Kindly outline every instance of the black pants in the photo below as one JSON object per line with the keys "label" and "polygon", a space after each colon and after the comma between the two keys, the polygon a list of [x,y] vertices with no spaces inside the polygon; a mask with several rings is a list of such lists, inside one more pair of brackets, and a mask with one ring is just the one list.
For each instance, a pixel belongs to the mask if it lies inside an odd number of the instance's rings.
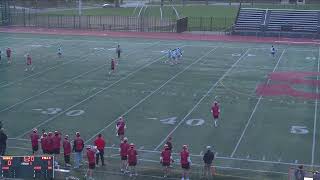
{"label": "black pants", "polygon": [[70,164],[70,155],[64,155],[64,159],[66,164]]}
{"label": "black pants", "polygon": [[6,149],[6,144],[1,144],[0,147],[0,155],[3,156],[5,155]]}
{"label": "black pants", "polygon": [[99,150],[99,152],[96,156],[96,163],[98,166],[99,162],[99,155],[102,163],[103,166],[104,164],[104,150]]}
{"label": "black pants", "polygon": [[117,51],[118,58],[120,58],[120,51]]}

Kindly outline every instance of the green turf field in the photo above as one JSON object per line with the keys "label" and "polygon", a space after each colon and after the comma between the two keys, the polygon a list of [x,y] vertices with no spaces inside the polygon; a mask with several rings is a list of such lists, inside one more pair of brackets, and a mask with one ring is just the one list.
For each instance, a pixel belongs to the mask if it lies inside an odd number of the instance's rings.
{"label": "green turf field", "polygon": [[[8,146],[8,154],[21,155],[28,153],[31,146],[27,139],[32,128],[44,129],[48,131],[58,130],[72,136],[78,130],[89,145],[98,133],[102,133],[107,142],[107,158],[117,172],[119,139],[115,135],[115,122],[119,116],[124,116],[127,122],[127,136],[130,142],[134,142],[139,150],[140,166],[141,179],[147,179],[148,175],[161,175],[159,162],[159,151],[163,147],[165,139],[169,136],[173,136],[174,152],[179,152],[183,144],[188,144],[192,155],[194,177],[200,178],[202,155],[207,145],[214,146],[218,156],[215,163],[219,174],[245,177],[255,179],[286,179],[289,167],[299,164],[312,165],[317,169],[320,164],[320,153],[318,112],[319,114],[318,101],[286,96],[262,97],[255,95],[257,84],[267,83],[267,74],[274,72],[300,71],[315,72],[319,71],[319,48],[314,46],[282,45],[277,46],[278,51],[274,60],[269,54],[271,44],[182,41],[96,37],[13,34],[0,33],[0,48],[11,47],[13,50],[13,64],[7,65],[4,61],[0,66],[0,116],[9,137]],[[184,51],[182,64],[173,66],[163,63],[166,57],[163,51],[176,47],[182,47]],[[222,111],[218,129],[212,126],[210,107],[213,100],[218,100],[221,104]],[[115,75],[108,75],[111,57],[115,57],[115,47],[119,43],[124,51]],[[36,66],[34,72],[25,72],[24,54],[30,53]],[[316,87],[298,85],[299,90],[310,92],[319,92]],[[58,44],[63,46],[64,57],[60,60],[56,55]],[[222,175],[220,179],[231,179]],[[175,166],[178,174],[179,167]],[[174,158],[179,159],[175,153]]]}

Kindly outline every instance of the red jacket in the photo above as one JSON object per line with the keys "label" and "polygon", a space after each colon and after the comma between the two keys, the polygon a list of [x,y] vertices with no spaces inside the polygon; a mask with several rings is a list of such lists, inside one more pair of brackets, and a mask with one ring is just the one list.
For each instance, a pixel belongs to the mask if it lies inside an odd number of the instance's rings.
{"label": "red jacket", "polygon": [[80,137],[76,137],[74,141],[74,143],[73,148],[75,152],[82,152],[82,151],[84,147],[84,140]]}
{"label": "red jacket", "polygon": [[63,142],[64,155],[70,155],[71,153],[71,143],[67,140],[65,139]]}
{"label": "red jacket", "polygon": [[60,149],[61,145],[61,136],[59,135],[54,135],[52,138],[52,143],[53,149]]}
{"label": "red jacket", "polygon": [[100,138],[98,137],[94,142],[95,146],[97,146],[97,148],[99,151],[103,151],[105,147],[105,141],[102,137]]}
{"label": "red jacket", "polygon": [[34,147],[38,146],[39,135],[36,133],[34,132],[30,135],[32,147]]}
{"label": "red jacket", "polygon": [[166,149],[161,152],[162,162],[166,163],[170,163],[171,161],[171,151],[168,149]]}
{"label": "red jacket", "polygon": [[52,140],[53,137],[52,136],[48,136],[46,139],[46,147],[47,151],[52,152],[53,150],[53,138]]}
{"label": "red jacket", "polygon": [[89,164],[95,164],[95,160],[96,162],[95,157],[96,152],[95,151],[91,149],[87,149],[87,155]]}
{"label": "red jacket", "polygon": [[136,150],[134,149],[129,148],[127,152],[128,152],[128,162],[131,163],[136,163],[137,161],[137,155],[138,155]]}
{"label": "red jacket", "polygon": [[120,145],[120,156],[127,156],[128,154],[129,144],[125,142],[122,142]]}

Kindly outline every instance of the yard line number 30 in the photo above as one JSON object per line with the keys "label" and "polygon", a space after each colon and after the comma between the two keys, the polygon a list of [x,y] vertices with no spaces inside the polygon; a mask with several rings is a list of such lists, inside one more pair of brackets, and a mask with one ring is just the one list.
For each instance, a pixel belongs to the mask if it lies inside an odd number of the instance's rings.
{"label": "yard line number 30", "polygon": [[[60,108],[47,108],[46,110],[42,110],[41,113],[43,114],[50,115],[54,115],[62,111],[62,109]],[[64,114],[71,117],[83,115],[82,114],[86,111],[82,110],[72,110],[68,111]]]}

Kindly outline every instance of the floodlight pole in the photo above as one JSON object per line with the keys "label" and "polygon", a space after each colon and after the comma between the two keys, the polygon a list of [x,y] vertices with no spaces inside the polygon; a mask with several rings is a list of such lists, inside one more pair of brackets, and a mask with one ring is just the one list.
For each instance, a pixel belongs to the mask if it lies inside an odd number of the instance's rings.
{"label": "floodlight pole", "polygon": [[79,0],[78,9],[78,15],[81,16],[82,14],[82,0]]}

